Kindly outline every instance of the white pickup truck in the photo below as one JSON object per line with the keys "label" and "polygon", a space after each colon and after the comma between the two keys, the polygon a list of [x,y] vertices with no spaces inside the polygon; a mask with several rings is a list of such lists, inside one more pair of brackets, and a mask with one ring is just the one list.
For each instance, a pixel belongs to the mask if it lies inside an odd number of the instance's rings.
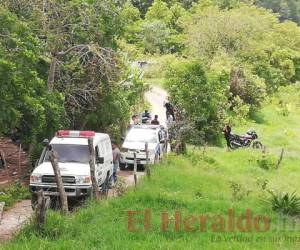
{"label": "white pickup truck", "polygon": [[113,160],[111,143],[109,135],[101,133],[96,133],[92,131],[78,131],[60,130],[50,142],[49,145],[44,145],[45,147],[37,165],[30,177],[30,191],[32,194],[32,205],[35,205],[37,198],[37,191],[42,189],[47,196],[57,196],[58,194],[53,169],[49,157],[49,146],[58,153],[58,161],[63,183],[67,196],[77,198],[89,196],[91,193],[92,187],[89,162],[90,157],[88,145],[88,138],[93,136],[93,141],[95,152],[95,165],[96,179],[100,188],[107,189],[109,181],[113,172]]}
{"label": "white pickup truck", "polygon": [[122,168],[126,167],[126,166],[134,164],[134,153],[136,153],[137,164],[144,166],[146,163],[146,157],[145,144],[148,143],[148,150],[149,164],[152,164],[159,160],[161,156],[164,152],[167,134],[163,127],[159,125],[133,125],[130,129],[122,145],[121,149],[121,153],[120,164]]}

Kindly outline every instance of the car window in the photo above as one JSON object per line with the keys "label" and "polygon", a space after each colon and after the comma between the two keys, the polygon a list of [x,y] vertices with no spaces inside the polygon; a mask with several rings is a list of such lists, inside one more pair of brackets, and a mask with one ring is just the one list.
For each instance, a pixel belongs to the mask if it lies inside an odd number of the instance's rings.
{"label": "car window", "polygon": [[95,155],[96,159],[100,157],[99,148],[97,145],[95,148]]}
{"label": "car window", "polygon": [[[89,152],[88,145],[81,145],[61,144],[51,144],[52,148],[58,153],[58,161],[61,162],[69,162],[88,163],[89,161]],[[50,151],[47,151],[44,159],[45,159],[46,162],[50,161],[49,157]]]}
{"label": "car window", "polygon": [[147,143],[145,142],[152,143],[158,143],[158,136],[156,130],[150,129],[140,129],[134,128],[136,129],[131,129],[127,135],[125,141],[128,142],[140,142]]}

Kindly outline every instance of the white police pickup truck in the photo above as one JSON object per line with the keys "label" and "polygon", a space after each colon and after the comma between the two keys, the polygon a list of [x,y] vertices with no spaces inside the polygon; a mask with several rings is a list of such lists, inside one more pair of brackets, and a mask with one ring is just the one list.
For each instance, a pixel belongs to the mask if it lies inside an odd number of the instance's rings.
{"label": "white police pickup truck", "polygon": [[121,150],[121,154],[120,163],[121,167],[126,167],[130,165],[134,164],[134,153],[136,153],[137,164],[144,166],[146,163],[146,158],[145,143],[148,143],[148,150],[149,164],[153,164],[160,159],[160,157],[164,152],[167,135],[166,131],[164,130],[163,126],[157,125],[133,125],[130,129],[122,145]]}
{"label": "white police pickup truck", "polygon": [[44,192],[44,195],[51,196],[57,196],[58,194],[53,169],[49,157],[49,146],[58,153],[58,161],[63,183],[67,196],[77,198],[89,196],[91,193],[92,187],[89,162],[90,157],[88,145],[88,138],[93,137],[93,141],[95,152],[95,166],[96,178],[99,187],[107,189],[109,181],[113,172],[113,160],[111,143],[109,135],[92,131],[78,131],[60,130],[52,140],[44,145],[45,147],[39,160],[37,165],[30,176],[30,191],[32,194],[32,206],[36,203],[37,197],[37,193],[41,188]]}

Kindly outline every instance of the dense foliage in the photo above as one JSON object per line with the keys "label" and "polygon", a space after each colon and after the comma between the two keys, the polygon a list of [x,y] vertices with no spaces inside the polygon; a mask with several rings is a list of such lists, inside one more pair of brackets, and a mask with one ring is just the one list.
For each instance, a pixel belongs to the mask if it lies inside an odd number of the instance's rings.
{"label": "dense foliage", "polygon": [[0,45],[0,80],[1,84],[0,101],[0,132],[7,132],[16,126],[20,128],[26,142],[30,142],[33,137],[39,134],[53,133],[53,128],[57,128],[63,124],[64,109],[63,108],[63,97],[57,92],[48,93],[40,71],[41,67],[41,49],[39,46],[39,41],[30,29],[27,24],[21,21],[12,13],[4,9],[0,9],[0,32],[1,36]]}
{"label": "dense foliage", "polygon": [[[128,66],[128,61],[143,58],[148,54],[158,56],[172,54],[172,63],[167,59],[167,67],[161,67],[166,75],[166,84],[174,103],[184,110],[187,117],[200,132],[204,132],[206,138],[210,137],[214,138],[220,129],[222,121],[228,118],[240,122],[258,109],[265,98],[281,86],[293,84],[300,80],[300,30],[298,25],[292,21],[299,22],[299,3],[295,0],[253,0],[153,0],[149,1],[121,0],[90,1],[86,0],[70,1],[48,0],[42,2],[38,0],[3,0],[0,6],[0,79],[2,90],[0,94],[0,133],[9,133],[12,128],[18,127],[26,144],[52,135],[57,128],[64,128],[105,130],[116,134],[127,121],[131,111],[140,100],[144,89],[142,82]],[[187,102],[196,96],[199,101]],[[210,97],[207,101],[201,95]]]}
{"label": "dense foliage", "polygon": [[140,100],[144,89],[141,80],[137,78],[130,68],[127,59],[118,51],[117,38],[123,34],[124,27],[127,23],[126,17],[123,11],[123,3],[109,0],[101,1],[67,1],[51,0],[42,2],[37,0],[26,1],[20,0],[13,1],[5,0],[0,5],[0,81],[2,90],[0,94],[0,133],[9,134],[14,127],[19,128],[24,144],[30,144],[45,137],[50,137],[59,128],[86,129],[102,130],[117,133],[127,121],[131,111]]}
{"label": "dense foliage", "polygon": [[[139,17],[137,8],[127,3],[127,7],[134,13],[131,25],[127,26],[124,31],[125,49],[132,55],[136,56],[147,53],[155,56],[160,55],[173,54],[173,59],[167,61],[162,69],[166,72],[165,81],[172,100],[179,108],[184,110],[186,119],[193,122],[195,128],[204,133],[206,139],[215,137],[220,131],[224,120],[229,119],[234,123],[239,123],[253,114],[267,97],[281,86],[293,84],[300,80],[300,29],[297,24],[286,19],[297,21],[292,15],[292,10],[284,18],[280,11],[273,8],[270,1],[209,0],[205,1],[194,1],[187,7],[179,1],[172,1],[154,0]],[[271,9],[275,12],[280,12],[281,16],[261,7],[262,6]],[[280,1],[289,2],[287,6],[293,6],[293,1]],[[195,69],[196,64],[199,68]]]}
{"label": "dense foliage", "polygon": [[[219,129],[218,121],[224,117],[223,111],[226,104],[226,97],[228,94],[225,86],[227,84],[221,76],[213,75],[212,74],[208,75],[205,71],[203,66],[197,61],[184,61],[182,62],[176,62],[170,65],[166,76],[167,80],[166,84],[173,102],[177,108],[184,111],[187,117],[186,118],[194,124],[190,125],[196,130],[203,132],[204,139],[210,141],[215,140],[214,136]],[[201,136],[201,133],[197,135],[197,137]]]}
{"label": "dense foliage", "polygon": [[259,7],[260,6],[270,9],[275,12],[280,14],[280,20],[286,20],[288,19],[300,24],[300,2],[297,0],[257,0],[256,3]]}

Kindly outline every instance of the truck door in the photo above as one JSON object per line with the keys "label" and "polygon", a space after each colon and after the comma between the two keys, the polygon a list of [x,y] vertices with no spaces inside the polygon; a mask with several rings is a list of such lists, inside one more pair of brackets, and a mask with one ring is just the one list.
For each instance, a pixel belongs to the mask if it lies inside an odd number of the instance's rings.
{"label": "truck door", "polygon": [[95,148],[95,155],[96,159],[95,162],[96,178],[99,186],[104,182],[103,177],[104,173],[103,175],[104,170],[103,167],[104,164],[99,162],[99,161],[96,160],[99,159],[104,156],[101,153],[101,148],[99,146],[101,145],[97,145]]}
{"label": "truck door", "polygon": [[106,159],[107,163],[105,164],[107,164],[106,168],[107,166],[107,171],[110,171],[110,175],[112,175],[113,171],[113,160],[112,151],[112,147],[111,143],[109,139],[108,138],[105,142],[106,152]]}

